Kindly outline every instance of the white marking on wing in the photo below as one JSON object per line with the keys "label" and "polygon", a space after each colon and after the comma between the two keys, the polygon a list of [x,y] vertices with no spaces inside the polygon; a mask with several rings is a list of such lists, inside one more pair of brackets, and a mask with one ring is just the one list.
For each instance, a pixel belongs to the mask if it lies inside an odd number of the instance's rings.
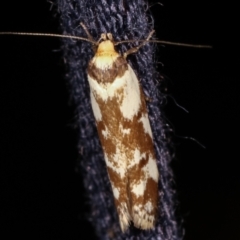
{"label": "white marking on wing", "polygon": [[137,197],[142,196],[143,196],[146,189],[146,180],[144,179],[139,182],[141,183],[135,184],[133,185],[131,190]]}
{"label": "white marking on wing", "polygon": [[131,129],[129,128],[123,128],[122,124],[120,124],[120,129],[123,134],[130,134]]}
{"label": "white marking on wing", "polygon": [[125,74],[120,78],[116,78],[113,83],[99,83],[88,75],[88,80],[90,85],[91,91],[104,101],[106,101],[110,98],[117,97],[117,93],[116,91],[122,88],[126,85],[127,78],[126,78]]}
{"label": "white marking on wing", "polygon": [[106,130],[102,130],[102,133],[105,139],[107,139],[109,136],[110,135],[109,132],[108,128],[104,129]]}
{"label": "white marking on wing", "polygon": [[114,186],[113,187],[113,183],[112,185],[113,193],[115,198],[118,199],[119,198],[119,194],[120,194],[118,189]]}
{"label": "white marking on wing", "polygon": [[142,122],[144,130],[145,133],[149,134],[151,138],[153,138],[152,135],[151,127],[150,126],[149,119],[147,114],[143,114],[145,115],[142,115],[139,121],[140,122]]}
{"label": "white marking on wing", "polygon": [[120,104],[120,109],[124,117],[131,120],[139,111],[141,105],[140,90],[139,82],[135,74],[130,65],[128,65],[128,69],[122,77],[123,78],[127,79],[125,80],[127,84],[124,87],[124,96],[121,106]]}
{"label": "white marking on wing", "polygon": [[116,152],[115,154],[108,157],[106,153],[105,156],[105,160],[108,167],[109,167],[118,174],[119,174],[122,179],[126,174],[126,166],[127,164],[125,155],[121,154],[121,153],[118,147],[116,148]]}
{"label": "white marking on wing", "polygon": [[130,168],[136,165],[138,165],[141,160],[141,159],[146,158],[146,153],[142,153],[141,155],[141,151],[140,153],[139,149],[135,149],[133,155],[133,160],[132,158],[129,162],[128,168]]}
{"label": "white marking on wing", "polygon": [[92,92],[92,90],[90,93],[91,103],[93,111],[96,121],[101,121],[102,119],[102,114],[99,106]]}
{"label": "white marking on wing", "polygon": [[157,183],[158,181],[159,176],[157,164],[155,159],[151,158],[153,157],[151,155],[148,160],[148,164],[147,162],[146,166],[144,166],[143,170],[147,172],[149,176],[150,177],[156,181]]}
{"label": "white marking on wing", "polygon": [[152,212],[153,208],[152,202],[149,201],[145,204],[144,209],[148,212]]}

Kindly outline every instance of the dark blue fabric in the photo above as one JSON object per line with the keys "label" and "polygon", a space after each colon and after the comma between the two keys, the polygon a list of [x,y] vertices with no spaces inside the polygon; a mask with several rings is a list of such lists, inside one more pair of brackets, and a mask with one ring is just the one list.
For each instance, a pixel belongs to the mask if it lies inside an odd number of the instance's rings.
{"label": "dark blue fabric", "polygon": [[[100,143],[98,137],[90,102],[89,88],[86,75],[87,64],[94,54],[90,43],[68,39],[63,39],[63,45],[64,57],[67,67],[67,72],[66,76],[71,90],[71,97],[74,101],[76,108],[76,123],[79,133],[79,142],[78,146],[81,157],[80,163],[88,200],[91,211],[88,217],[94,228],[99,239],[114,239],[118,240],[123,239],[148,239],[175,240],[182,239],[182,232],[176,221],[174,199],[175,191],[172,187],[173,177],[172,171],[169,165],[171,159],[171,155],[167,143],[169,140],[167,127],[164,123],[161,108],[164,97],[158,89],[161,83],[161,76],[156,72],[154,55],[155,49],[154,44],[147,44],[143,47],[135,54],[130,55],[127,59],[129,63],[133,68],[144,90],[145,95],[151,100],[147,102],[149,113],[149,117],[153,132],[159,170],[160,171],[159,190],[160,201],[159,202],[159,217],[154,230],[148,231],[139,230],[131,226],[129,230],[123,235],[120,229],[117,214],[115,209],[113,197]],[[148,10],[146,2],[142,0],[57,0],[58,10],[60,14],[61,26],[64,34],[87,37],[79,23],[83,22],[96,41],[99,39],[101,33],[111,32],[115,40],[138,39],[145,39],[153,28],[154,30],[153,20]],[[132,44],[123,44],[117,47],[121,53],[136,45]]]}

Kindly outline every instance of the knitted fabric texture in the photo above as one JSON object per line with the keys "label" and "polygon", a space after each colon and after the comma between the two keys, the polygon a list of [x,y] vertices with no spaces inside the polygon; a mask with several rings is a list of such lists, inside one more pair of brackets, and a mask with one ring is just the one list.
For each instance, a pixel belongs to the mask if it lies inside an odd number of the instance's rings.
{"label": "knitted fabric texture", "polygon": [[[175,192],[172,187],[173,177],[172,172],[169,166],[171,157],[167,144],[167,129],[165,126],[160,108],[163,101],[163,95],[159,93],[160,75],[155,71],[154,56],[154,48],[153,44],[147,44],[136,53],[128,56],[127,61],[133,68],[143,88],[145,95],[151,100],[147,102],[150,122],[151,123],[160,176],[159,183],[159,215],[155,229],[147,231],[140,230],[130,226],[129,230],[123,234],[120,229],[119,221],[115,207],[111,186],[109,180],[101,146],[99,140],[93,114],[90,103],[90,91],[87,79],[87,75],[86,71],[89,60],[93,57],[93,52],[91,44],[87,42],[68,39],[63,39],[63,45],[64,57],[68,70],[66,75],[71,91],[71,96],[76,107],[76,122],[79,132],[79,139],[78,146],[81,157],[80,164],[89,205],[91,209],[88,217],[95,230],[97,237],[104,240],[111,239],[119,240],[122,239],[148,239],[175,240],[182,239],[181,230],[178,225],[175,216],[174,196]],[[153,20],[148,10],[148,6],[144,0],[58,0],[57,5],[60,15],[61,27],[64,34],[85,37],[87,38],[86,34],[79,22],[83,22],[95,40],[99,39],[101,33],[111,32],[115,41],[131,39],[145,39],[153,28]],[[138,44],[134,43],[122,44],[116,49],[122,53]]]}

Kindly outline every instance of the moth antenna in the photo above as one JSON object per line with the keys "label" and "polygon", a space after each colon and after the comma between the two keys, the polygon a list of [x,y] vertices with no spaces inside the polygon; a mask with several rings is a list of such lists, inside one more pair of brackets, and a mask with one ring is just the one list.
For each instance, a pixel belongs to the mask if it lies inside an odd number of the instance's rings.
{"label": "moth antenna", "polygon": [[[119,44],[125,43],[138,42],[143,42],[144,45],[147,42],[162,43],[160,44],[170,45],[186,47],[199,48],[212,48],[212,46],[210,45],[204,45],[194,44],[190,44],[175,42],[159,40],[149,40],[149,36],[146,40],[124,40],[117,42],[114,44],[115,46]],[[154,31],[154,30],[148,34],[151,35]],[[141,44],[140,46],[142,46]]]}
{"label": "moth antenna", "polygon": [[43,33],[36,33],[20,32],[0,32],[0,35],[19,35],[34,36],[38,36],[51,37],[64,38],[80,40],[86,41],[91,43],[95,45],[97,45],[97,42],[91,39],[89,39],[81,37],[68,35],[57,34]]}
{"label": "moth antenna", "polygon": [[[168,45],[182,46],[185,47],[201,48],[212,48],[212,46],[210,45],[202,45],[194,44],[190,44],[175,42],[168,41],[156,40],[149,40],[148,42],[160,43]],[[140,42],[141,42],[145,40],[140,40]]]}
{"label": "moth antenna", "polygon": [[[79,36],[66,35],[58,34],[42,33],[38,33],[18,32],[0,32],[0,35],[17,35],[36,36],[55,37],[60,38],[64,38],[80,40],[86,41],[91,43],[95,45],[96,46],[100,43],[98,42],[100,41],[96,42],[88,31],[86,27],[83,23],[80,23],[83,28],[85,31],[88,37],[89,38],[77,37]],[[114,43],[115,46],[119,44],[125,43],[136,42],[142,42],[142,44],[138,46],[135,50],[135,51],[127,53],[127,55],[131,54],[131,53],[135,52],[147,42],[161,43],[162,44],[187,47],[200,48],[212,48],[212,46],[210,45],[206,45],[188,44],[176,42],[167,41],[157,40],[149,40],[151,34],[152,35],[154,31],[154,30],[150,32],[149,36],[146,40],[125,40]],[[133,49],[130,50],[134,50],[134,47]]]}

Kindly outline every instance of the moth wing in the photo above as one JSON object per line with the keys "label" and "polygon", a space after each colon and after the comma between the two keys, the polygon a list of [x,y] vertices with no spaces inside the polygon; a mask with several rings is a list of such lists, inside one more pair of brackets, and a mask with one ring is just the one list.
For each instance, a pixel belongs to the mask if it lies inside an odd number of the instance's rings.
{"label": "moth wing", "polygon": [[155,153],[152,133],[148,116],[147,108],[144,93],[134,72],[129,65],[129,70],[132,82],[131,85],[136,87],[135,92],[138,92],[137,87],[139,90],[139,100],[134,101],[140,103],[139,110],[131,120],[132,124],[131,141],[129,142],[131,151],[130,157],[128,158],[127,173],[129,181],[129,195],[132,220],[135,226],[142,229],[149,229],[154,227],[157,209],[158,197],[158,183],[159,175],[157,166]]}
{"label": "moth wing", "polygon": [[[126,84],[126,75],[123,75],[121,78],[115,79],[115,83],[106,90],[106,88],[100,84],[95,83],[93,84],[97,84],[98,92],[94,91],[94,89],[91,89],[91,100],[93,111],[96,121],[97,128],[103,151],[109,177],[111,184],[114,197],[115,203],[119,218],[120,225],[123,232],[126,231],[129,226],[131,220],[131,216],[129,210],[129,202],[128,193],[127,185],[128,187],[127,172],[127,160],[125,152],[124,143],[124,138],[121,126],[122,126],[124,118],[123,118],[120,107],[120,99],[123,98],[123,91],[121,90]],[[104,91],[107,94],[112,95],[112,92],[115,91],[114,97],[105,97],[105,101],[98,93],[100,90],[103,94]],[[118,87],[122,81],[123,82],[122,87]],[[88,76],[90,82],[95,80],[91,80]]]}

